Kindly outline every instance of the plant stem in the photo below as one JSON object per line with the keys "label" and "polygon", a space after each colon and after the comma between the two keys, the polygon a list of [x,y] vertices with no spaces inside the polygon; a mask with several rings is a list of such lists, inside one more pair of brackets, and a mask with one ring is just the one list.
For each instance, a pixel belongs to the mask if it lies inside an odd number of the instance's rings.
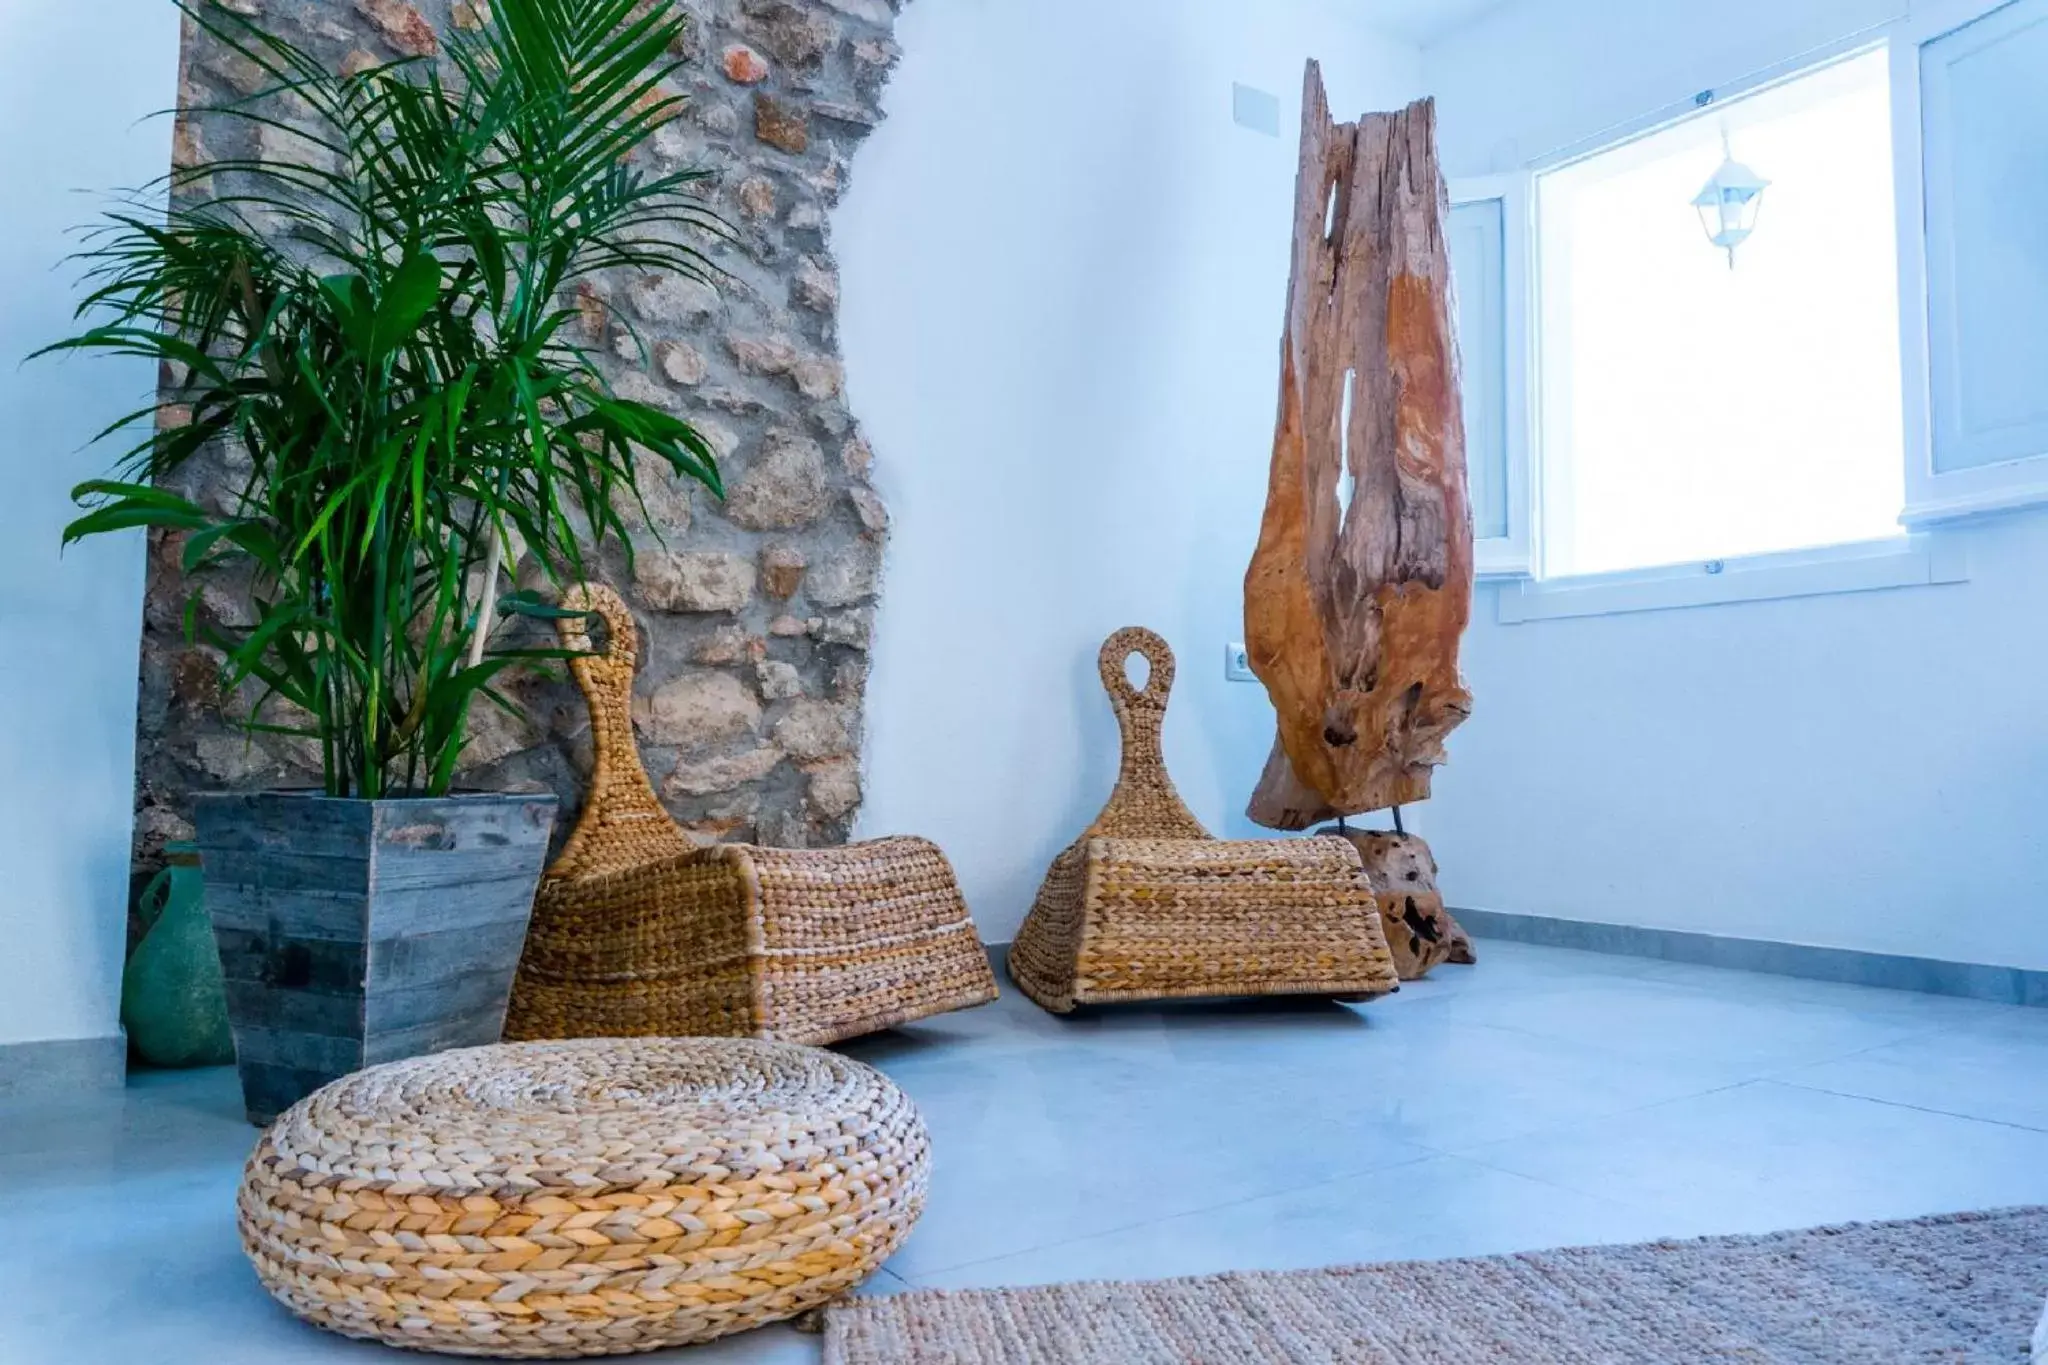
{"label": "plant stem", "polygon": [[490,527],[490,538],[484,568],[484,580],[477,618],[474,626],[467,657],[467,667],[475,667],[482,662],[490,622],[496,608],[497,582],[502,556],[502,535],[493,521]]}

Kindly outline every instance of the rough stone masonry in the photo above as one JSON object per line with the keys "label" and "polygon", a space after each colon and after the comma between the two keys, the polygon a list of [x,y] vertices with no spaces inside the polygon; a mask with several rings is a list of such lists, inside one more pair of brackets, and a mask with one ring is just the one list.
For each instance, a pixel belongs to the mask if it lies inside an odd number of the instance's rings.
{"label": "rough stone masonry", "polygon": [[[640,153],[665,167],[698,166],[717,172],[709,200],[738,234],[711,254],[730,275],[715,290],[680,277],[625,274],[596,281],[579,300],[586,335],[620,395],[658,404],[696,423],[719,453],[730,493],[723,503],[654,462],[641,480],[653,527],[631,575],[615,555],[607,572],[636,608],[645,643],[634,713],[644,759],[671,812],[701,838],[799,846],[843,842],[861,798],[859,751],[871,629],[888,517],[868,480],[872,455],[846,405],[837,333],[838,279],[828,240],[828,213],[843,192],[852,151],[880,119],[879,94],[899,51],[890,37],[899,0],[666,0],[687,12],[685,114]],[[318,752],[302,739],[244,733],[220,697],[217,654],[185,642],[178,537],[157,535],[151,548],[142,648],[136,855],[139,869],[155,865],[166,840],[190,837],[186,802],[194,791],[317,784]],[[510,684],[524,718],[480,705],[461,783],[471,787],[557,791],[567,817],[580,807],[591,751],[582,699],[566,680],[526,676]],[[484,0],[229,0],[340,67],[436,53],[441,32],[486,21]],[[251,93],[259,73],[187,22],[179,106],[187,112]],[[185,112],[178,118],[174,156],[180,160],[250,153],[249,130]],[[220,504],[236,469],[232,451],[193,469],[184,492]],[[202,611],[225,620],[242,609],[230,584],[208,584]],[[288,156],[291,134],[265,128],[261,152]]]}

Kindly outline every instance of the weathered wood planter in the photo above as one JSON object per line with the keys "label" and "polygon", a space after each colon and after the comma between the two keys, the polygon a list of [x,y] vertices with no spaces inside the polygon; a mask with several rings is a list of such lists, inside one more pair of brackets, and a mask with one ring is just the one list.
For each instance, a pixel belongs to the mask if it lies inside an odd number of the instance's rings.
{"label": "weathered wood planter", "polygon": [[203,795],[194,804],[207,903],[218,943],[246,1108],[251,1122],[263,1124],[319,1086],[367,1065],[456,1047],[498,1042],[555,813],[554,796],[488,794],[368,801],[297,792]]}

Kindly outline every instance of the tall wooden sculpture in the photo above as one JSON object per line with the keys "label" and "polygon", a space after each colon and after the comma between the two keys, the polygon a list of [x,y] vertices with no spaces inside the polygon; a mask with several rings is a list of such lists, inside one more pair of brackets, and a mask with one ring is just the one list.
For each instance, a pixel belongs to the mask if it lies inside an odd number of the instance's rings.
{"label": "tall wooden sculpture", "polygon": [[[1448,198],[1438,165],[1432,101],[1342,124],[1332,122],[1317,63],[1309,62],[1305,79],[1302,140],[1278,420],[1266,509],[1246,584],[1246,640],[1250,662],[1276,705],[1279,734],[1248,814],[1270,828],[1295,829],[1427,798],[1433,768],[1445,761],[1444,739],[1470,712],[1471,699],[1458,673],[1458,645],[1470,613],[1474,561],[1445,225]],[[1413,886],[1415,868],[1435,866],[1426,848],[1358,841],[1384,894],[1396,862],[1410,883],[1387,924],[1390,937],[1414,940],[1403,975],[1417,975],[1458,950],[1461,938],[1429,888]],[[1413,934],[1396,927],[1411,906],[1430,904]]]}

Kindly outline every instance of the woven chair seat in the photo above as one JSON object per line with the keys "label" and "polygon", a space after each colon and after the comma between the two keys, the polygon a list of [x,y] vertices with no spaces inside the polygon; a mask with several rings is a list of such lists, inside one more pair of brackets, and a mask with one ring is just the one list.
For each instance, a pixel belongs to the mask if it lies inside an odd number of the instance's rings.
{"label": "woven chair seat", "polygon": [[370,1068],[328,1085],[279,1116],[247,1164],[237,1200],[242,1243],[265,1287],[295,1314],[323,1328],[396,1346],[463,1355],[559,1358],[619,1354],[699,1342],[796,1315],[842,1294],[868,1276],[906,1237],[926,1199],[928,1134],[911,1100],[872,1068],[819,1049],[741,1039],[645,1039],[506,1044],[448,1052]]}
{"label": "woven chair seat", "polygon": [[[1181,801],[1164,766],[1160,734],[1176,665],[1170,648],[1154,632],[1130,627],[1108,637],[1099,656],[1100,671],[1122,729],[1122,760],[1116,788],[1093,825],[1054,861],[1007,957],[1008,973],[1027,997],[1057,1014],[1087,1003],[1233,995],[1319,994],[1362,1000],[1399,988],[1371,883],[1354,848],[1342,838],[1216,840]],[[1132,654],[1143,655],[1150,670],[1144,689],[1133,687],[1125,671]]]}
{"label": "woven chair seat", "polygon": [[624,601],[608,587],[589,583],[570,590],[564,605],[602,619],[608,636],[605,652],[594,654],[584,618],[559,622],[574,673],[590,705],[596,759],[590,795],[576,826],[541,882],[504,1029],[507,1039],[621,1036],[736,1036],[815,1044],[836,1041],[995,999],[995,979],[947,858],[928,840],[898,836],[821,849],[784,849],[738,844],[698,847],[669,817],[648,780],[634,739],[630,709],[638,632]]}

